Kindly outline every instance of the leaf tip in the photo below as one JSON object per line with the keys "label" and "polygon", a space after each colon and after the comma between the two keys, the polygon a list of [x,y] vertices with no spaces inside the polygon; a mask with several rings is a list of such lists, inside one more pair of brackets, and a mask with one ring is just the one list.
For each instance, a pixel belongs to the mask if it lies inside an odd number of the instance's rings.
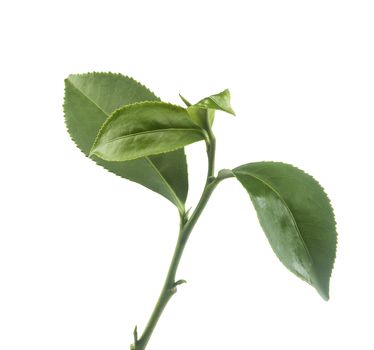
{"label": "leaf tip", "polygon": [[236,116],[236,115],[235,111],[231,108],[228,112],[230,114],[234,116]]}
{"label": "leaf tip", "polygon": [[315,286],[315,287],[317,291],[324,301],[329,301],[330,298],[329,293],[329,287],[323,287],[320,285]]}
{"label": "leaf tip", "polygon": [[229,89],[225,89],[222,93],[222,94],[227,96],[228,100],[228,103],[225,111],[230,114],[234,116],[236,116],[236,114],[232,107],[231,106],[231,94]]}
{"label": "leaf tip", "polygon": [[191,103],[179,93],[179,96],[183,102],[187,107],[190,107],[191,105]]}
{"label": "leaf tip", "polygon": [[324,291],[318,290],[319,295],[321,296],[323,300],[327,302],[328,300],[329,302],[329,293]]}

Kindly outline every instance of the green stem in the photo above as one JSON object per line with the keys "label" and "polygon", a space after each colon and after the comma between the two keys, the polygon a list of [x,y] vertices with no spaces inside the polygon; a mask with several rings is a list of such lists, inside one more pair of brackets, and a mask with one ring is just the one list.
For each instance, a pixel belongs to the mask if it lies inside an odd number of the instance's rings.
{"label": "green stem", "polygon": [[210,140],[206,142],[207,147],[208,163],[208,169],[207,182],[209,182],[210,178],[214,177],[215,160],[216,142],[215,135],[214,135],[210,124],[208,120],[207,122],[207,131],[209,139]]}
{"label": "green stem", "polygon": [[134,344],[130,345],[132,350],[144,350],[146,347],[153,332],[162,313],[172,296],[176,293],[178,285],[185,282],[184,280],[176,281],[176,273],[185,247],[189,237],[194,227],[205,207],[212,193],[221,180],[233,176],[230,170],[221,170],[216,178],[214,175],[215,141],[213,133],[209,129],[209,142],[207,142],[208,164],[208,169],[207,180],[201,197],[197,205],[190,218],[188,220],[186,214],[181,214],[181,222],[179,234],[174,253],[165,281],[157,302],[149,320],[140,338],[138,338],[136,327],[134,331]]}

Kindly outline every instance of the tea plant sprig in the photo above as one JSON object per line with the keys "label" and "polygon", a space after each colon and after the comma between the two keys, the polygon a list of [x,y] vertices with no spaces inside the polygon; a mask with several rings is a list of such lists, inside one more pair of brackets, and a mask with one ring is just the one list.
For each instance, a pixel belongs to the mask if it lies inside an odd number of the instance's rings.
{"label": "tea plant sprig", "polygon": [[[235,177],[249,194],[261,225],[273,250],[283,264],[293,273],[314,287],[326,301],[329,297],[329,282],[335,258],[337,237],[334,215],[329,199],[320,185],[314,178],[294,166],[278,162],[259,162],[242,165],[231,170],[225,169],[215,172],[215,155],[216,141],[212,128],[217,110],[235,115],[230,103],[230,94],[228,90],[205,98],[193,104],[182,96],[185,107],[162,102],[149,90],[131,78],[119,74],[103,73],[90,73],[70,76],[65,80],[65,99],[64,108],[66,125],[73,140],[83,153],[108,170],[122,177],[136,182],[162,195],[177,207],[180,219],[180,229],[173,257],[159,298],[147,324],[140,337],[135,326],[134,341],[130,348],[134,350],[144,350],[165,307],[184,280],[176,278],[177,269],[190,234],[214,190],[222,180]],[[188,190],[187,164],[184,147],[197,141],[205,141],[208,163],[206,182],[199,201],[191,214],[184,209]]]}

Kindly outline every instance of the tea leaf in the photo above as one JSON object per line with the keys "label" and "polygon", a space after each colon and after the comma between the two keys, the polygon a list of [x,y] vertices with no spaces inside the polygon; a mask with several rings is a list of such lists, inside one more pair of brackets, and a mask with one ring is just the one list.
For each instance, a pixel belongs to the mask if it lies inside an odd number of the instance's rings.
{"label": "tea leaf", "polygon": [[219,110],[224,111],[230,114],[235,115],[235,113],[231,106],[230,97],[230,93],[228,89],[227,89],[217,94],[208,97],[201,100],[192,106],[207,109]]}
{"label": "tea leaf", "polygon": [[[117,109],[125,105],[143,101],[160,101],[155,95],[145,87],[131,78],[119,74],[105,73],[87,73],[89,74],[70,75],[65,81],[65,99],[64,103],[65,121],[71,137],[84,154],[88,155],[97,134],[104,121]],[[95,162],[110,171],[122,177],[138,183],[164,196],[176,205],[183,212],[188,190],[188,181],[186,157],[183,148],[176,151],[155,156],[146,157],[126,162],[109,162],[93,156]]]}
{"label": "tea leaf", "polygon": [[111,161],[125,161],[135,159],[146,156],[158,154],[175,150],[197,141],[203,140],[205,136],[203,130],[193,123],[190,119],[186,110],[181,107],[161,102],[143,102],[125,106],[117,111],[105,122],[100,130],[92,148],[91,153],[103,159]]}
{"label": "tea leaf", "polygon": [[334,215],[330,202],[323,189],[313,177],[291,165],[274,162],[260,162],[243,165],[233,170],[235,176],[248,192],[256,210],[261,225],[274,251],[283,264],[296,275],[313,286],[326,301],[329,297],[329,282],[335,258],[337,238]]}

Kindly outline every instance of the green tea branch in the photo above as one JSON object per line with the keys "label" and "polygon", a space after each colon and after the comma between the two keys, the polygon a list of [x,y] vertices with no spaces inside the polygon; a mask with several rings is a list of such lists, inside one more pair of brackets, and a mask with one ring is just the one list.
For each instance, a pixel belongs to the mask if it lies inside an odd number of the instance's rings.
{"label": "green tea branch", "polygon": [[[185,280],[180,280],[176,281],[176,272],[188,239],[194,227],[205,207],[211,195],[218,184],[224,179],[233,176],[230,171],[221,171],[216,178],[214,175],[215,146],[212,147],[211,139],[207,142],[208,164],[209,162],[208,170],[207,181],[199,201],[190,218],[186,218],[186,214],[180,216],[180,229],[177,242],[174,253],[165,282],[156,305],[147,325],[142,335],[138,340],[137,335],[137,326],[134,335],[134,344],[132,344],[131,349],[138,350],[143,350],[146,346],[165,307],[171,298],[177,291],[177,286],[185,282]],[[215,137],[212,133],[210,137]]]}
{"label": "green tea branch", "polygon": [[[213,131],[217,111],[235,115],[231,105],[229,89],[192,103],[180,95],[185,107],[163,102],[151,91],[133,79],[120,74],[104,73],[71,74],[65,81],[65,92],[64,109],[66,126],[72,139],[84,154],[109,171],[121,177],[135,182],[159,194],[176,206],[180,219],[180,227],[175,249],[165,281],[154,309],[141,335],[135,326],[132,350],[144,350],[150,340],[161,314],[183,280],[176,280],[177,270],[185,247],[193,229],[218,184],[226,178],[235,178],[247,192],[257,214],[258,219],[272,249],[284,266],[298,277],[314,287],[323,299],[328,300],[330,279],[335,259],[337,239],[336,224],[330,201],[320,184],[311,176],[294,166],[280,162],[267,161],[247,163],[231,169],[223,169],[215,176],[215,157],[216,141]],[[206,182],[200,198],[191,216],[185,210],[185,204],[188,193],[189,182],[185,149],[189,144],[205,141],[208,161]]]}

